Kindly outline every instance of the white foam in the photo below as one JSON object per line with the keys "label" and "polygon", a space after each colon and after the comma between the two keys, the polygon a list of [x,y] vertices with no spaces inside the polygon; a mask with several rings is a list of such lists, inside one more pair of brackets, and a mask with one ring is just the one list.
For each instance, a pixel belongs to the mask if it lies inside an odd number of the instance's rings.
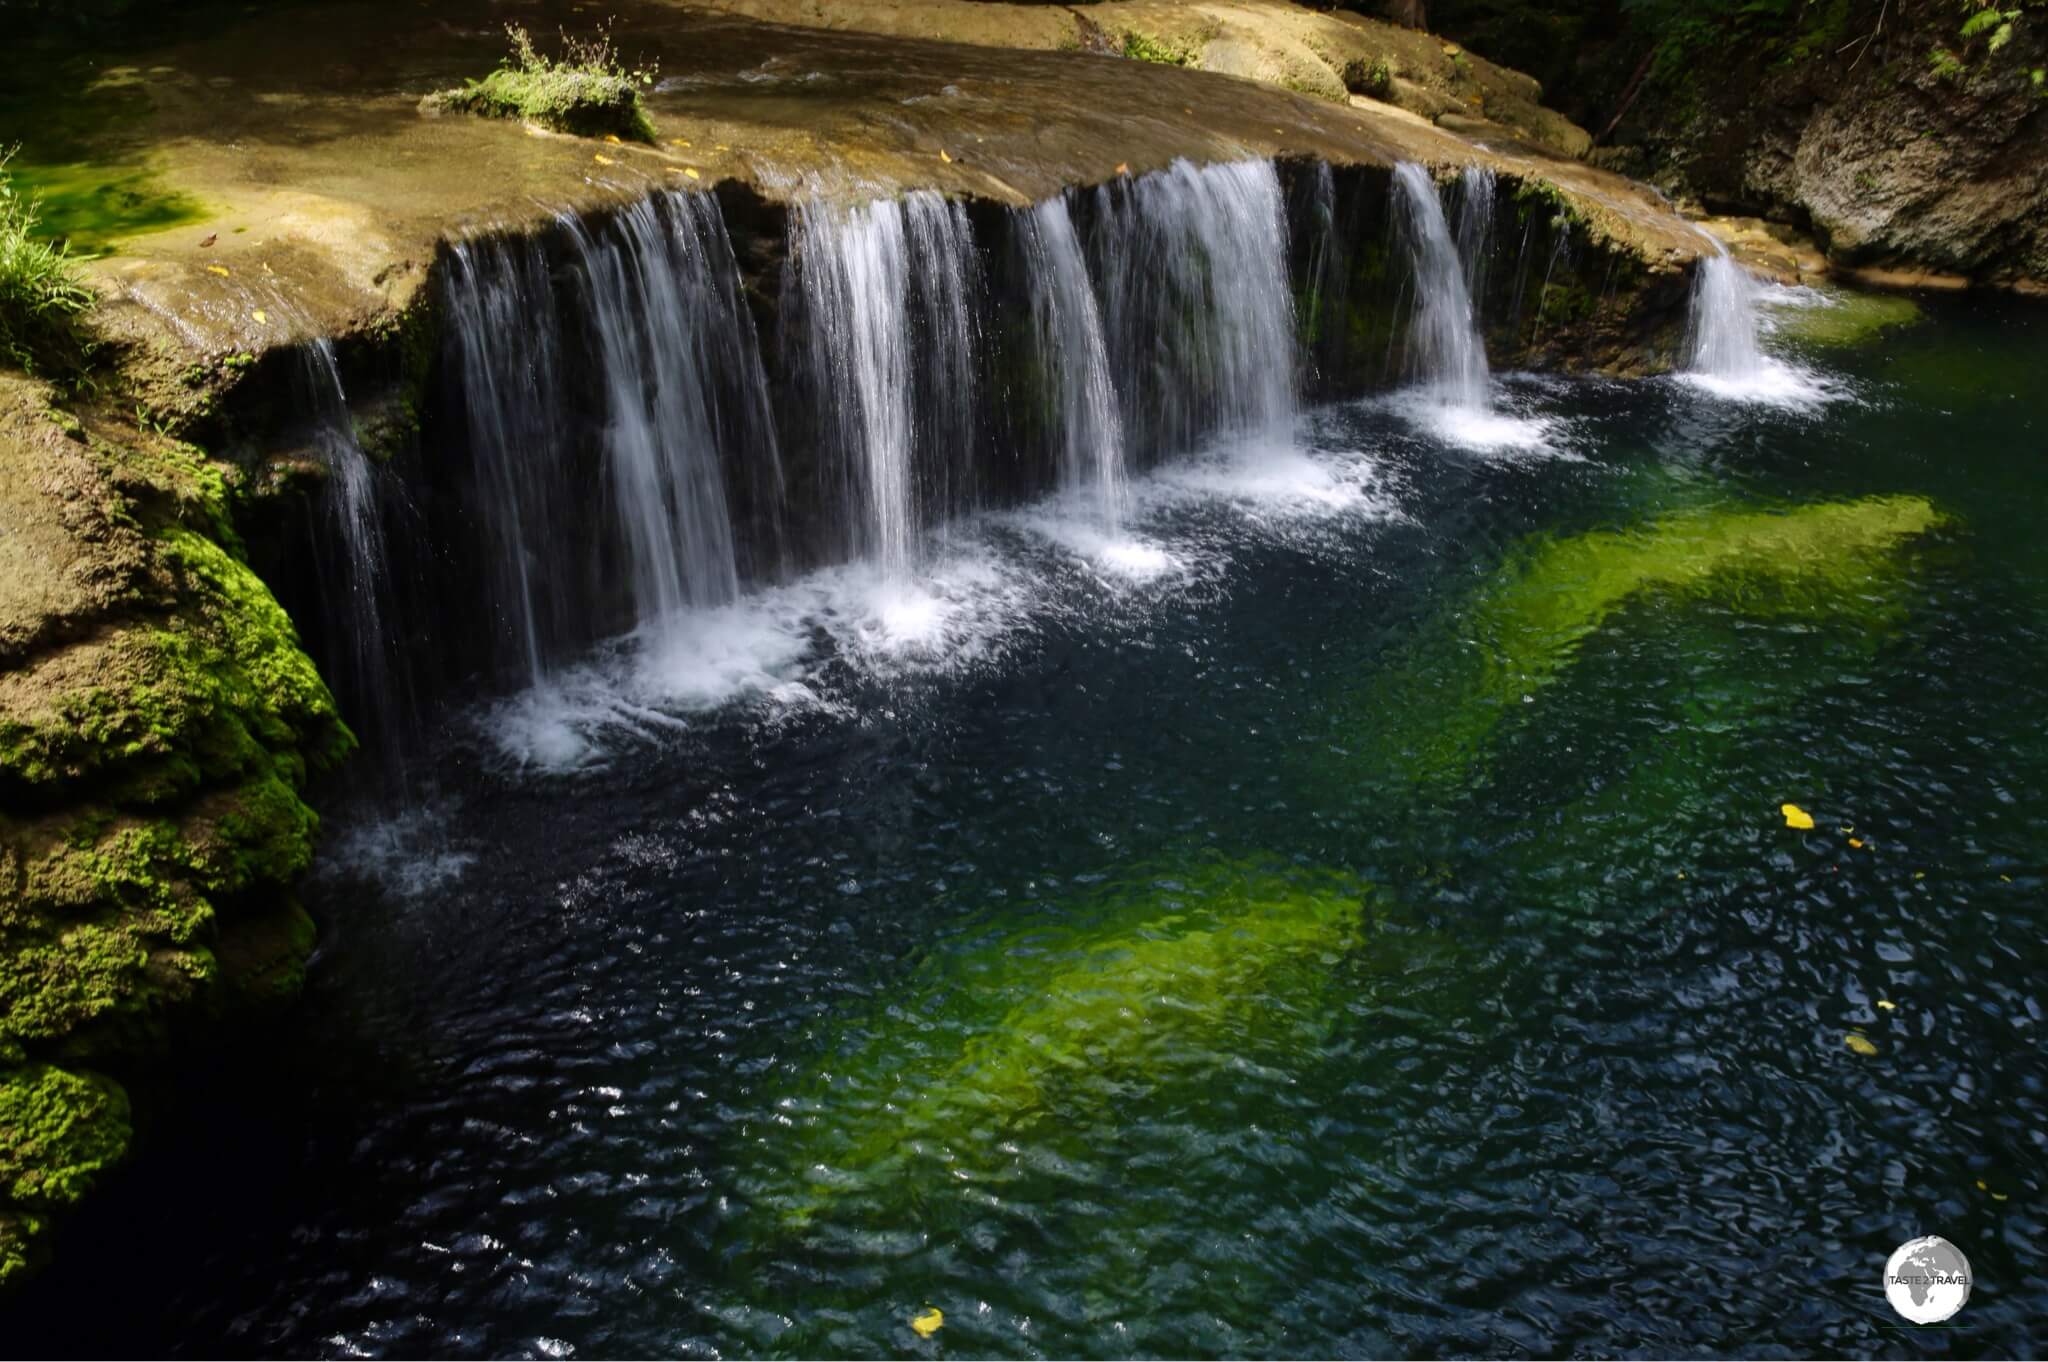
{"label": "white foam", "polygon": [[1798,411],[1811,411],[1848,395],[1845,388],[1810,369],[1767,355],[1754,366],[1736,375],[1689,370],[1672,375],[1674,381],[1718,400]]}
{"label": "white foam", "polygon": [[1052,496],[1025,508],[971,518],[926,541],[918,567],[908,575],[861,562],[819,569],[790,584],[757,590],[724,607],[673,615],[593,650],[585,660],[512,697],[479,709],[475,725],[506,763],[516,768],[563,774],[602,769],[620,744],[655,742],[689,732],[710,713],[743,711],[757,717],[839,705],[840,666],[877,681],[957,672],[996,660],[1019,632],[1033,624],[1119,600],[1146,609],[1169,589],[1228,560],[1214,522],[1191,523],[1189,509],[1223,510],[1244,535],[1272,539],[1346,515],[1386,516],[1396,512],[1374,459],[1361,450],[1308,454],[1287,440],[1266,439],[1218,446],[1135,481],[1128,525],[1109,530],[1093,500],[1073,494]]}
{"label": "white foam", "polygon": [[1490,455],[1531,454],[1575,460],[1578,456],[1559,441],[1565,425],[1559,418],[1504,410],[1496,406],[1483,407],[1447,402],[1430,389],[1410,388],[1383,399],[1385,406],[1406,422],[1429,436],[1455,447]]}
{"label": "white foam", "polygon": [[455,846],[450,836],[453,809],[445,804],[431,803],[368,819],[341,823],[330,836],[322,856],[316,861],[313,873],[318,878],[367,880],[403,897],[423,897],[461,879],[476,858],[474,852]]}

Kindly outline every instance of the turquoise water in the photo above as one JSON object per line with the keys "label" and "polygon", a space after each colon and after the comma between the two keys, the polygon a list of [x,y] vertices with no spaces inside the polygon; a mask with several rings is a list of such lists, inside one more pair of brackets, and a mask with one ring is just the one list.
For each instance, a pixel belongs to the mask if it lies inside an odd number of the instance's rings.
{"label": "turquoise water", "polygon": [[[712,622],[765,681],[716,706],[647,704],[600,664],[556,694],[469,712],[443,734],[422,810],[338,839],[311,897],[325,936],[308,1003],[267,1049],[189,1076],[193,1108],[66,1241],[20,1335],[54,1352],[224,1354],[2036,1354],[2046,1307],[2043,868],[2048,868],[2048,551],[2042,521],[2048,317],[1991,304],[1946,302],[1864,348],[1809,351],[1805,408],[1730,403],[1679,384],[1507,379],[1502,400],[1545,431],[1539,446],[1477,453],[1414,430],[1394,403],[1315,411],[1295,453],[1239,449],[1187,460],[1138,490],[1129,541],[1105,546],[1060,506],[965,525],[932,552],[920,590],[829,575],[814,598],[882,600],[872,626],[796,637],[774,601]],[[1893,1247],[1926,1232],[1957,1243],[1977,1274],[1971,1303],[1942,1331],[1903,1328],[1878,1281]]]}

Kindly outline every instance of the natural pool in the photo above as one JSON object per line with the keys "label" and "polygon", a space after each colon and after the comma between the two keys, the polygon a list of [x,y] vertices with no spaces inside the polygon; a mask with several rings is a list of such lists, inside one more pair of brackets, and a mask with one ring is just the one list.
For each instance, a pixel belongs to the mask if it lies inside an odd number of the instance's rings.
{"label": "natural pool", "polygon": [[[1993,302],[1944,300],[1854,349],[1813,349],[1781,403],[1748,403],[1682,383],[1507,378],[1498,388],[1535,443],[1477,452],[1416,431],[1397,401],[1315,410],[1291,447],[1212,450],[1143,479],[1115,540],[1056,502],[954,528],[913,586],[842,569],[701,617],[680,646],[596,659],[549,691],[460,715],[426,761],[434,790],[409,814],[342,832],[312,898],[326,935],[305,1006],[265,1052],[189,1077],[194,1107],[74,1230],[28,1306],[22,1350],[84,1354],[2037,1354],[2048,1297],[2042,963],[2048,839],[2048,495],[2048,318]],[[1903,1329],[1878,1287],[1892,1248],[1935,1232],[1969,1254],[1976,1288],[1948,1330]]]}

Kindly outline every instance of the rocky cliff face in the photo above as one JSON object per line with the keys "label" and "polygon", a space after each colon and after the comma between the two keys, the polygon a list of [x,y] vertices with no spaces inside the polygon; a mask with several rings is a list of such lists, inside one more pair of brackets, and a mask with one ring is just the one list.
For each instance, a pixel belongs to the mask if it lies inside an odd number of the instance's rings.
{"label": "rocky cliff face", "polygon": [[2048,102],[2029,74],[2048,59],[2048,22],[2037,23],[1996,55],[1979,51],[1960,71],[1935,65],[1929,53],[1960,47],[1953,4],[1896,5],[1898,29],[1857,64],[1857,49],[1773,68],[1740,67],[1729,80],[1708,85],[1691,108],[1680,96],[1660,100],[1635,121],[1637,143],[1657,159],[1656,176],[1712,206],[1789,220],[1809,228],[1835,267],[1941,273],[1966,282],[2048,287]]}

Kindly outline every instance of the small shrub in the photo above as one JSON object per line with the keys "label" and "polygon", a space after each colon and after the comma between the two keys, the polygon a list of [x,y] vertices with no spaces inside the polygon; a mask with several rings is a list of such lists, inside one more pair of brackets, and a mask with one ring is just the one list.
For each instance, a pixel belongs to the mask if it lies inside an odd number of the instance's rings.
{"label": "small shrub", "polygon": [[652,64],[629,67],[618,56],[606,23],[593,38],[578,38],[562,33],[563,55],[551,58],[537,50],[525,28],[515,24],[505,26],[513,50],[494,72],[461,88],[428,96],[423,106],[436,111],[465,112],[488,117],[516,117],[579,136],[611,135],[651,143],[656,130],[640,103],[641,88],[653,84],[657,68]]}
{"label": "small shrub", "polygon": [[80,368],[90,349],[79,320],[95,301],[95,293],[77,276],[76,261],[65,246],[36,237],[39,198],[16,189],[6,168],[16,149],[0,150],[0,361],[38,374]]}
{"label": "small shrub", "polygon": [[1345,86],[1350,92],[1384,100],[1392,93],[1393,71],[1387,58],[1382,55],[1368,62],[1364,57],[1353,58],[1346,63],[1342,75]]}
{"label": "small shrub", "polygon": [[1193,65],[1197,54],[1191,47],[1177,46],[1166,41],[1134,30],[1126,30],[1123,35],[1122,55],[1129,59],[1185,67]]}

